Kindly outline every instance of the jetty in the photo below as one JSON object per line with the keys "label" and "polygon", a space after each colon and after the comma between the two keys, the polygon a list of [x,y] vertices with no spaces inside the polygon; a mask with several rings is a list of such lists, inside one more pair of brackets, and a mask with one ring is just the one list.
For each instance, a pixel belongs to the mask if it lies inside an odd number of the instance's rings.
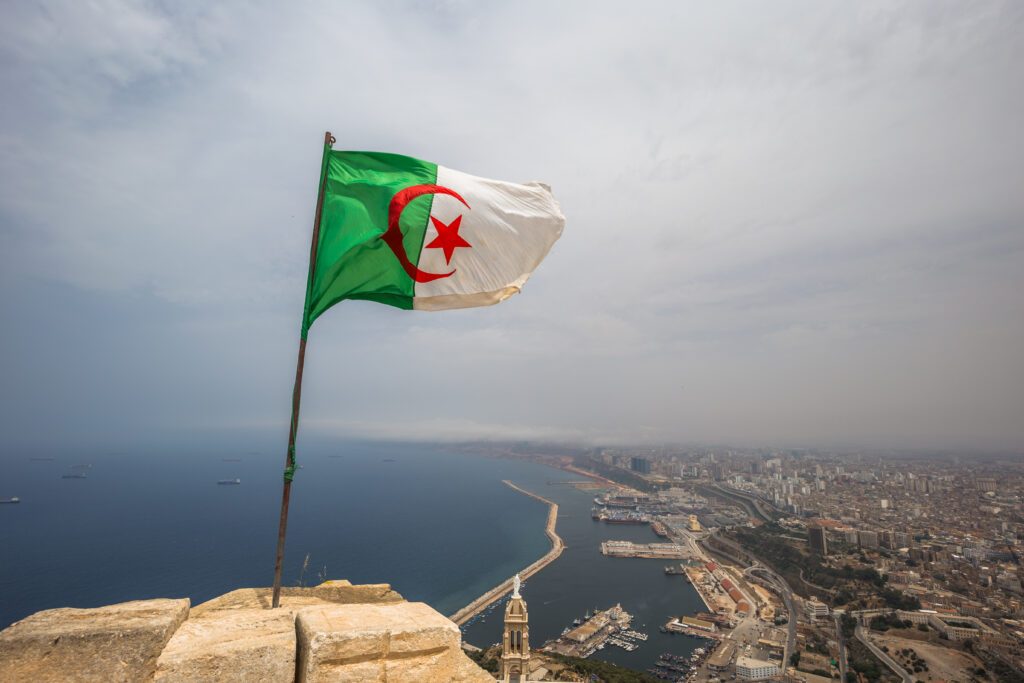
{"label": "jetty", "polygon": [[[520,579],[525,580],[535,574],[559,557],[565,548],[563,541],[556,531],[558,508],[557,504],[541,496],[521,488],[509,480],[503,480],[503,483],[518,492],[547,504],[549,509],[545,532],[552,544],[550,551],[526,568],[519,572]],[[509,578],[485,593],[449,617],[454,622],[460,626],[501,598],[512,589],[512,579]]]}

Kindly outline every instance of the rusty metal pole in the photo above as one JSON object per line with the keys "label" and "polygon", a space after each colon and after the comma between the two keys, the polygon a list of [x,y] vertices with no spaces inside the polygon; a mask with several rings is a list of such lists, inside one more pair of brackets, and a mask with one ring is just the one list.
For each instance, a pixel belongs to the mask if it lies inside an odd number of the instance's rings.
{"label": "rusty metal pole", "polygon": [[[278,535],[272,599],[272,608],[280,607],[280,601],[282,570],[292,478],[295,468],[295,444],[297,434],[306,343],[305,333],[299,343],[295,382],[293,392],[290,428]],[[310,253],[308,287],[312,284],[316,261],[326,180],[326,171],[323,162],[315,215]],[[325,135],[324,156],[335,140],[328,130]]]}

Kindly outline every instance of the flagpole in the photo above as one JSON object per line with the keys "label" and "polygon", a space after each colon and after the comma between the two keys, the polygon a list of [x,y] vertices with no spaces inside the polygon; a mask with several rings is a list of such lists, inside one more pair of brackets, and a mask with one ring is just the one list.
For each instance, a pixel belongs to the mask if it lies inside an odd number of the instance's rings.
{"label": "flagpole", "polygon": [[[293,390],[291,418],[282,499],[276,555],[272,600],[272,608],[280,607],[281,579],[292,478],[295,470],[295,444],[297,434],[306,343],[305,327],[299,343],[295,381]],[[316,260],[321,217],[323,207],[326,179],[326,174],[322,163],[322,168],[311,243],[308,282],[312,283]],[[325,142],[324,155],[336,140],[328,130],[325,134]]]}

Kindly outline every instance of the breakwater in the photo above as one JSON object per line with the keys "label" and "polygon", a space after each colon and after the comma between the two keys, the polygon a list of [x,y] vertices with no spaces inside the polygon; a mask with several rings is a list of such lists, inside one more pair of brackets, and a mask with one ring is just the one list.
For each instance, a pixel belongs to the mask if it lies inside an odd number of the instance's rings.
{"label": "breakwater", "polygon": [[[563,541],[556,531],[558,508],[557,504],[541,496],[521,488],[508,480],[503,480],[504,484],[516,491],[540,501],[550,506],[545,531],[552,544],[551,549],[542,557],[519,572],[521,580],[525,580],[545,567],[561,555],[565,547]],[[512,590],[512,578],[510,577],[450,616],[451,620],[460,626]]]}

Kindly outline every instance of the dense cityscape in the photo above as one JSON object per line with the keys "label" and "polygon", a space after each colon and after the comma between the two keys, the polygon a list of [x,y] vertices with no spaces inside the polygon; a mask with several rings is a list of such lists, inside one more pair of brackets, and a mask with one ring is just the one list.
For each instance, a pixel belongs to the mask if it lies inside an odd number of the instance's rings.
{"label": "dense cityscape", "polygon": [[[595,493],[593,519],[607,524],[647,524],[663,542],[640,545],[608,540],[601,549],[607,556],[673,558],[664,570],[692,583],[706,605],[706,612],[668,616],[660,629],[706,640],[708,656],[681,668],[664,659],[646,673],[662,680],[713,681],[717,680],[858,681],[1022,681],[1021,647],[1024,642],[1024,606],[1020,562],[1024,533],[1024,468],[1019,458],[846,453],[817,450],[669,449],[560,449],[522,446],[492,450],[494,454],[532,459],[595,478]],[[598,640],[578,643],[573,653],[593,654]]]}

